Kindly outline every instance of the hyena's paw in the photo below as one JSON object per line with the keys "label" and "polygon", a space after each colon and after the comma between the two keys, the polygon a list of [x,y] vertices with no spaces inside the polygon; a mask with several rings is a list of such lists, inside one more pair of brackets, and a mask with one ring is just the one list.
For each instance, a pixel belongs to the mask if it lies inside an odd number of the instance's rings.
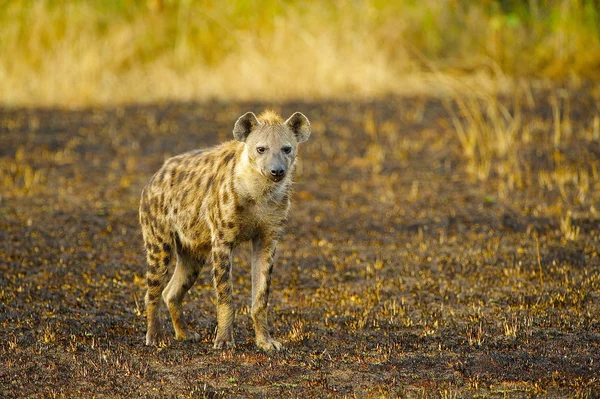
{"label": "hyena's paw", "polygon": [[162,332],[159,330],[155,329],[153,330],[149,330],[146,335],[146,345],[149,346],[159,346],[163,341],[163,337],[164,339]]}
{"label": "hyena's paw", "polygon": [[235,342],[233,336],[233,331],[229,331],[229,332],[223,334],[217,333],[217,335],[215,339],[213,348],[216,349],[221,349],[234,348],[235,346]]}
{"label": "hyena's paw", "polygon": [[200,341],[201,337],[200,334],[194,331],[190,330],[184,330],[186,331],[182,331],[176,332],[175,338],[176,340],[185,341],[190,341],[195,342]]}
{"label": "hyena's paw", "polygon": [[281,343],[269,337],[265,338],[259,339],[257,339],[256,344],[259,348],[267,352],[279,351],[284,348],[283,347]]}
{"label": "hyena's paw", "polygon": [[220,340],[216,339],[213,347],[215,349],[228,349],[235,348],[235,342],[232,340]]}

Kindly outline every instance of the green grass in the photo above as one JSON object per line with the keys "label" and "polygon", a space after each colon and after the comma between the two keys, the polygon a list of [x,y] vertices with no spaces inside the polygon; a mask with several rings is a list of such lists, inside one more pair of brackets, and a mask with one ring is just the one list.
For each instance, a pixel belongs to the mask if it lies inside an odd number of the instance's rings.
{"label": "green grass", "polygon": [[90,1],[5,1],[0,6],[0,77],[3,83],[0,102],[16,105],[51,104],[73,106],[103,103],[153,101],[164,99],[266,99],[380,96],[391,93],[438,92],[446,85],[439,77],[447,76],[478,85],[505,79],[529,78],[574,81],[597,78],[600,70],[600,7],[596,1],[532,1],[525,3],[509,1],[381,1],[377,0],[308,2],[267,0],[259,3],[247,1],[218,2],[214,1],[108,0]]}

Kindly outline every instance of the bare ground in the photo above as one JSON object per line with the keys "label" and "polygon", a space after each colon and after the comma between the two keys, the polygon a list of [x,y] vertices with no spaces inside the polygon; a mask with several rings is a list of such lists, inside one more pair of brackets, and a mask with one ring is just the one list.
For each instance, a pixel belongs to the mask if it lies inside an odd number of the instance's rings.
{"label": "bare ground", "polygon": [[[289,230],[279,248],[270,304],[273,335],[284,343],[285,351],[270,355],[255,349],[249,312],[250,284],[247,246],[238,249],[234,266],[237,349],[215,352],[211,346],[216,320],[210,272],[206,269],[185,303],[186,316],[205,339],[199,343],[170,342],[159,348],[145,348],[143,304],[145,265],[137,214],[140,190],[167,156],[229,140],[234,120],[248,109],[257,112],[270,105],[253,103],[165,104],[71,111],[52,109],[0,109],[0,397],[15,397],[487,397],[572,396],[597,398],[600,394],[600,264],[599,259],[600,145],[595,132],[599,109],[598,93],[584,89],[574,92],[555,90],[533,93],[526,106],[520,106],[518,142],[506,155],[489,154],[490,174],[479,179],[465,147],[460,145],[452,115],[467,124],[468,117],[456,102],[424,98],[390,98],[360,103],[288,103],[275,105],[285,116],[299,109],[313,121],[313,136],[302,148]],[[499,100],[513,116],[518,106],[509,98]],[[486,156],[482,151],[477,161],[485,164]]]}

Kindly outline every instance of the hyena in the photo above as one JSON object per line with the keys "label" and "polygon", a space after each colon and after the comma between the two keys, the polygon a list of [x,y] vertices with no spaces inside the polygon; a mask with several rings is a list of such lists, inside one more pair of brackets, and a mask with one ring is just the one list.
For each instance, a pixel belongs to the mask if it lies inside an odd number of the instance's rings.
{"label": "hyena", "polygon": [[[233,331],[234,313],[232,293],[232,251],[239,243],[252,241],[251,275],[252,279],[252,297],[251,314],[254,325],[256,345],[266,351],[281,349],[281,344],[270,336],[267,318],[267,306],[276,245],[281,237],[290,206],[292,178],[298,152],[298,144],[307,140],[311,133],[310,123],[302,113],[297,112],[284,122],[274,111],[266,111],[257,118],[251,111],[240,117],[234,125],[233,134],[235,139],[221,144],[211,149],[193,151],[168,159],[143,190],[140,205],[140,220],[148,262],[146,303],[147,321],[146,345],[156,345],[162,334],[160,317],[161,297],[168,308],[175,332],[175,340],[198,340],[200,335],[188,328],[182,314],[182,300],[197,278],[201,268],[208,259],[212,261],[213,279],[217,300],[217,330],[213,348],[234,347]],[[169,280],[169,263],[176,256],[176,265]]]}

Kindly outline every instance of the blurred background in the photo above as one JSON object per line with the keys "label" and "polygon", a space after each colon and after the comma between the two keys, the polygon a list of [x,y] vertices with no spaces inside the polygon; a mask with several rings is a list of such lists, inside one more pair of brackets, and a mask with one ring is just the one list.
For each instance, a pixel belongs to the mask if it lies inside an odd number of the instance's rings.
{"label": "blurred background", "polygon": [[244,0],[225,1],[155,0],[24,0],[0,2],[0,103],[15,106],[49,105],[66,107],[169,100],[268,100],[342,98],[346,99],[377,97],[392,94],[436,94],[458,90],[503,91],[523,79],[538,84],[564,82],[574,85],[597,78],[600,73],[600,0],[491,0],[477,1],[455,0],[362,0],[296,1],[266,0],[259,2]]}

